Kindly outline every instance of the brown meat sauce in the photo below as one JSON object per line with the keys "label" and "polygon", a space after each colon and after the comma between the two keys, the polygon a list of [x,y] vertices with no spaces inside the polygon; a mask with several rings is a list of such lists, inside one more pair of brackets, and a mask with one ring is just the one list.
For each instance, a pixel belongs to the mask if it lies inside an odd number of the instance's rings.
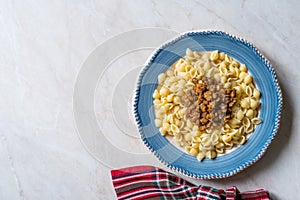
{"label": "brown meat sauce", "polygon": [[217,128],[222,126],[228,121],[232,118],[232,108],[236,102],[236,89],[227,89],[213,78],[204,77],[199,80],[195,78],[191,79],[194,84],[193,89],[189,91],[183,96],[182,100],[184,103],[184,105],[187,109],[186,114],[188,119],[189,119],[199,127],[200,131],[203,131],[209,128]]}

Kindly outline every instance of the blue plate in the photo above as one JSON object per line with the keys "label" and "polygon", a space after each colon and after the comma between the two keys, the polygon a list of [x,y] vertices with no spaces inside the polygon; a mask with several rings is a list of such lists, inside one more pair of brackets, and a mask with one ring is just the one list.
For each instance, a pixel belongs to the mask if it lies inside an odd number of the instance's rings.
{"label": "blue plate", "polygon": [[[136,120],[142,139],[145,144],[158,158],[163,163],[173,170],[194,178],[201,178],[206,179],[227,177],[235,174],[257,161],[264,153],[276,134],[279,127],[282,104],[282,95],[274,70],[267,59],[250,43],[245,40],[221,31],[195,31],[185,33],[166,43],[153,52],[142,71],[138,80],[137,88],[134,103],[134,111]],[[164,137],[160,133],[154,122],[154,118],[153,100],[152,95],[157,86],[158,82],[157,78],[159,74],[166,71],[175,61],[184,56],[187,48],[197,51],[209,51],[218,50],[227,54],[245,64],[252,75],[261,93],[261,107],[259,116],[264,123],[256,126],[255,130],[249,138],[246,144],[239,147],[235,150],[231,152],[213,159],[205,159],[201,163],[194,157],[182,151],[173,145]]]}

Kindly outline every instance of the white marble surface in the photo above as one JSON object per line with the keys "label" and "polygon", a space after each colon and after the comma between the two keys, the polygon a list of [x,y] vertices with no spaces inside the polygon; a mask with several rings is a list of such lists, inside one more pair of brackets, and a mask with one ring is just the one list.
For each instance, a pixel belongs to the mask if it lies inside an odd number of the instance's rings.
{"label": "white marble surface", "polygon": [[[236,185],[241,191],[262,188],[268,189],[274,199],[287,200],[298,198],[300,187],[300,150],[299,121],[300,107],[297,103],[300,97],[300,73],[298,69],[300,61],[298,54],[300,50],[300,18],[299,14],[300,4],[297,0],[287,1],[261,1],[257,0],[229,1],[123,1],[119,0],[91,1],[70,0],[40,1],[17,1],[1,0],[0,5],[0,166],[0,199],[8,200],[23,199],[115,199],[109,174],[110,168],[104,161],[100,162],[90,155],[83,146],[76,131],[72,107],[72,99],[75,82],[83,62],[96,47],[111,37],[137,28],[152,27],[161,27],[180,32],[197,29],[221,29],[248,39],[254,43],[273,63],[282,87],[284,96],[284,105],[280,132],[263,158],[250,168],[226,180],[190,180],[196,183],[224,188]],[[128,154],[137,151],[150,159],[148,163],[161,166],[156,160],[141,144],[134,134],[129,137],[118,135],[116,128],[111,128],[112,134],[107,134],[107,138],[119,148],[123,148]],[[123,62],[131,66],[131,70],[141,65],[151,51],[143,48],[138,58],[128,55]],[[100,104],[95,104],[95,111],[99,125],[103,120]],[[129,159],[124,163],[118,163],[117,166],[128,166],[136,162]],[[103,98],[101,90],[95,90],[95,100]],[[111,163],[115,163],[123,154],[109,158]],[[109,95],[111,90],[107,87],[103,90]],[[112,66],[120,68],[120,63],[116,62]],[[119,138],[125,138],[121,144]],[[103,150],[103,154],[110,153]],[[129,83],[128,88],[133,87]]]}

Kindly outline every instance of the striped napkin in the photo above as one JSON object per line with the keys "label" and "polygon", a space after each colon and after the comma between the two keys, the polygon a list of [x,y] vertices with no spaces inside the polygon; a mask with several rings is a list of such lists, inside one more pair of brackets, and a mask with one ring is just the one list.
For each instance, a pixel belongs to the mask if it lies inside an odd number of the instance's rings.
{"label": "striped napkin", "polygon": [[244,192],[240,192],[236,187],[232,187],[225,190],[215,188],[207,186],[197,186],[173,174],[156,167],[150,166],[136,166],[132,167],[126,168],[111,171],[113,185],[118,199],[121,200],[141,200],[139,199],[148,200],[146,199],[157,200],[181,199],[190,200],[270,200],[268,191],[261,189],[253,191]]}

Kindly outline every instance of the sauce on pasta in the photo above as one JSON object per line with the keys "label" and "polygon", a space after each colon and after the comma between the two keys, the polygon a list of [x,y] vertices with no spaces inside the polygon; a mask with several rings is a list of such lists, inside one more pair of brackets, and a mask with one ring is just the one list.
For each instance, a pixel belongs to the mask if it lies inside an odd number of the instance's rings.
{"label": "sauce on pasta", "polygon": [[186,152],[196,157],[200,161],[206,158],[212,159],[229,151],[243,144],[247,141],[247,137],[253,132],[256,125],[262,122],[258,117],[260,102],[260,93],[248,71],[247,67],[223,52],[214,51],[210,52],[197,52],[187,49],[185,56],[177,61],[165,72],[158,76],[158,85],[153,94],[153,100],[155,115],[155,125],[159,128],[161,135],[173,138],[181,148],[184,148]]}

